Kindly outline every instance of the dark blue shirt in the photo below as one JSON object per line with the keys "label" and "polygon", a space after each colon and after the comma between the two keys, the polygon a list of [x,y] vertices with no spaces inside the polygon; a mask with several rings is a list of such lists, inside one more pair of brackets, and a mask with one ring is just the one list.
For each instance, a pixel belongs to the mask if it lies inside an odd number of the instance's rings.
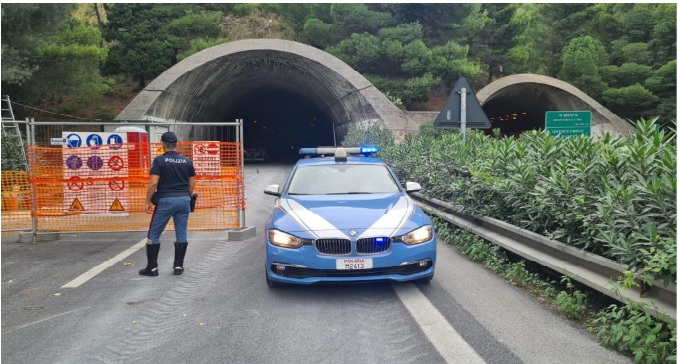
{"label": "dark blue shirt", "polygon": [[186,157],[182,156],[175,151],[169,151],[155,158],[151,167],[150,174],[159,176],[159,183],[157,187],[158,198],[168,197],[189,196],[189,178],[196,175],[192,161]]}

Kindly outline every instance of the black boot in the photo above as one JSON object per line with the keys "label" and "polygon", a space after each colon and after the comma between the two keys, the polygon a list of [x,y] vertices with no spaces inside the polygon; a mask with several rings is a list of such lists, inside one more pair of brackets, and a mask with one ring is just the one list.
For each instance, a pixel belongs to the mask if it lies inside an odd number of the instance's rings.
{"label": "black boot", "polygon": [[157,276],[159,275],[158,271],[158,267],[157,260],[159,252],[160,244],[146,244],[147,261],[148,259],[147,267],[139,271],[139,275],[150,276]]}
{"label": "black boot", "polygon": [[188,243],[175,243],[175,256],[173,265],[174,269],[174,275],[181,275],[183,272],[183,267],[184,259],[187,249]]}

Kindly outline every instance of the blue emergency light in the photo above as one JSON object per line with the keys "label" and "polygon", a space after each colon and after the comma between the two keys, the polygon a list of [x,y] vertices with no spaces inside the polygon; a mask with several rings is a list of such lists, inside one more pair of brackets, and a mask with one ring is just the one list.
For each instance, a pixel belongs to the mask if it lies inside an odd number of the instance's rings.
{"label": "blue emergency light", "polygon": [[367,155],[372,154],[380,152],[379,151],[378,147],[374,146],[363,146],[361,147],[360,148],[360,154]]}
{"label": "blue emergency light", "polygon": [[379,152],[379,148],[375,146],[363,146],[359,147],[328,147],[306,148],[301,148],[298,153],[307,157],[311,156],[322,155],[330,155],[341,158],[345,159],[347,155],[358,155],[369,156]]}

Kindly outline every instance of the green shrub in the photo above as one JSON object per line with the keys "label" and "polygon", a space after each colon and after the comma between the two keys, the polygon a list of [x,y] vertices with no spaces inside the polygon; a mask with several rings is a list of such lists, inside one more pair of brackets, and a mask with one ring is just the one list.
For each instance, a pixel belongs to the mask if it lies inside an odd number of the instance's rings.
{"label": "green shrub", "polygon": [[593,326],[598,327],[597,338],[603,342],[603,346],[634,355],[635,363],[657,363],[676,362],[676,322],[669,317],[665,317],[661,320],[655,318],[643,310],[643,305],[629,303],[624,306],[612,305],[601,311],[593,322]]}
{"label": "green shrub", "polygon": [[25,171],[26,169],[25,162],[22,156],[18,136],[14,133],[3,130],[1,134],[1,141],[2,145],[1,152],[1,169],[4,171]]}
{"label": "green shrub", "polygon": [[[460,132],[436,129],[429,125],[422,127],[419,135],[407,135],[402,143],[381,145],[380,156],[388,162],[401,179],[420,182],[425,194],[458,206],[466,213],[493,217],[619,262],[641,275],[647,285],[654,280],[676,281],[676,196],[677,176],[675,134],[657,127],[656,120],[637,121],[635,134],[626,140],[606,134],[596,139],[585,137],[559,139],[538,131],[526,132],[517,139],[510,138],[498,139],[473,130],[468,132],[464,143]],[[350,131],[348,135],[362,136],[366,131]]]}

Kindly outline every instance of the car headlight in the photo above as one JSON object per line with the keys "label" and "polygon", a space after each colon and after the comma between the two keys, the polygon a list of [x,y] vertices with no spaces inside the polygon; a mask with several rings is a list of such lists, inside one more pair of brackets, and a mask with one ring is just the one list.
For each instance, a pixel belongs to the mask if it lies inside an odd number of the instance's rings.
{"label": "car headlight", "polygon": [[419,228],[401,236],[395,238],[397,240],[409,245],[413,245],[418,244],[431,240],[433,235],[433,229],[431,225],[427,225]]}
{"label": "car headlight", "polygon": [[298,248],[304,244],[306,239],[302,239],[298,237],[274,229],[268,231],[269,240],[272,244],[280,247],[291,248]]}

